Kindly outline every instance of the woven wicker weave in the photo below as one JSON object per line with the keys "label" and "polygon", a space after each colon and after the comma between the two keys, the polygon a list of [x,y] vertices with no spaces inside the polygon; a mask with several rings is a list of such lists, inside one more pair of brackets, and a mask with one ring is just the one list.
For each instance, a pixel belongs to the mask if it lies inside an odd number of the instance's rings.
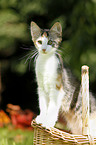
{"label": "woven wicker weave", "polygon": [[[34,145],[51,145],[49,144],[56,145],[71,144],[89,144],[91,143],[92,145],[92,139],[86,135],[87,136],[81,135],[75,135],[67,133],[63,131],[59,131],[61,130],[55,128],[47,129],[38,124],[36,124],[36,123],[33,119],[32,124],[33,128],[34,126]],[[94,138],[94,143],[96,143],[96,138]]]}
{"label": "woven wicker weave", "polygon": [[[61,145],[65,144],[68,145],[69,143],[69,145],[73,144],[71,145],[80,144],[92,144],[90,145],[96,144],[96,136],[95,138],[91,138],[91,136],[89,134],[89,128],[84,127],[84,125],[86,126],[86,124],[84,124],[82,127],[83,132],[82,133],[87,135],[76,135],[68,133],[67,133],[56,128],[53,128],[47,129],[43,127],[39,124],[36,123],[35,120],[33,120],[31,125],[32,125],[33,128],[34,126],[34,139],[33,144],[36,145]],[[87,70],[87,71],[85,71],[83,70],[84,75],[82,74],[83,75],[82,80],[84,76],[84,80],[86,81],[85,86],[81,85],[83,86],[83,89],[87,90],[87,92],[84,93],[86,94],[82,94],[82,98],[84,96],[86,96],[85,98],[85,102],[82,102],[85,103],[90,100],[89,99],[89,98],[86,97],[88,97],[89,97],[88,94],[90,92],[88,92],[87,88],[89,88],[88,83],[86,86],[86,82],[87,84],[89,80],[88,75],[88,69],[87,65],[85,68],[85,66],[81,69],[83,69]],[[86,121],[88,127],[88,119],[89,121],[88,117],[89,117],[88,111],[85,115],[85,119],[87,119]],[[89,108],[88,103],[86,104],[88,105],[84,104],[83,104],[85,108],[82,109],[85,111],[87,107],[88,108]],[[86,98],[89,100],[86,101]],[[83,81],[81,82],[85,83]],[[89,109],[86,110],[89,111]],[[83,115],[84,117],[84,112]]]}

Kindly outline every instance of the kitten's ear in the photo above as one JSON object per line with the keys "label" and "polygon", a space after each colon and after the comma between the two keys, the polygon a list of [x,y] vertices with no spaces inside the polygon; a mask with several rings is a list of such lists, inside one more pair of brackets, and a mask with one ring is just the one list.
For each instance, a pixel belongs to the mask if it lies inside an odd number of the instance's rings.
{"label": "kitten's ear", "polygon": [[62,27],[60,23],[58,22],[56,22],[51,28],[49,34],[50,36],[54,38],[54,40],[58,42],[58,43],[61,42],[62,38]]}
{"label": "kitten's ear", "polygon": [[54,31],[58,33],[60,33],[61,37],[62,35],[62,27],[60,23],[58,22],[57,22],[51,27],[50,31]]}
{"label": "kitten's ear", "polygon": [[37,40],[36,39],[40,36],[41,36],[41,30],[38,25],[34,22],[32,20],[31,25],[31,34],[33,42]]}

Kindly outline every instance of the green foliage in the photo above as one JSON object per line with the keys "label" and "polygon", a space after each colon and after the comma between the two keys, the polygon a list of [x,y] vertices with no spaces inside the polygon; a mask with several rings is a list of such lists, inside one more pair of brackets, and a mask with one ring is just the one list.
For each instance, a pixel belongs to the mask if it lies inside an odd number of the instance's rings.
{"label": "green foliage", "polygon": [[[62,56],[64,59],[65,63],[67,62],[77,76],[80,78],[80,69],[83,64],[85,64],[89,65],[90,69],[92,72],[91,77],[91,81],[96,81],[96,66],[96,39],[96,1],[94,0],[86,0],[88,1],[81,0],[75,1],[77,0],[67,0],[69,1],[61,0],[58,1],[54,0],[50,0],[52,1],[46,0],[19,0],[21,1],[13,0],[1,0],[0,3],[0,53],[3,59],[3,62],[8,61],[9,66],[12,70],[12,71],[20,73],[26,73],[27,66],[24,67],[24,64],[22,60],[19,64],[17,60],[16,62],[17,56],[20,57],[21,53],[19,55],[20,48],[23,44],[29,46],[34,44],[31,41],[30,29],[30,24],[32,20],[36,22],[42,28],[50,28],[54,22],[59,21],[61,22],[63,30],[63,40],[61,46],[64,48],[61,48],[63,53],[62,52]],[[7,57],[9,57],[12,59],[7,59]]]}
{"label": "green foliage", "polygon": [[33,143],[33,131],[24,130],[26,131],[24,131],[19,129],[15,130],[10,130],[6,128],[0,128],[0,145],[32,145]]}

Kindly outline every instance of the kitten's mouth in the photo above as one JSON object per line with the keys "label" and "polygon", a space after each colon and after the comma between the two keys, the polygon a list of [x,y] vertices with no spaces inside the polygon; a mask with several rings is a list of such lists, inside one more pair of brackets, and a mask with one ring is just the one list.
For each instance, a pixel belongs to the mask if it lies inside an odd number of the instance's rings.
{"label": "kitten's mouth", "polygon": [[47,52],[42,52],[43,54],[47,54]]}

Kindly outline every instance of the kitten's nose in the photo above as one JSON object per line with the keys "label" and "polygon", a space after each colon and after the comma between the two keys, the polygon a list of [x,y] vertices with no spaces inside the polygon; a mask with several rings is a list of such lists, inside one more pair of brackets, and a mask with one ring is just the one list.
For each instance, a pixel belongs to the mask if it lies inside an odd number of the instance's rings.
{"label": "kitten's nose", "polygon": [[43,52],[47,51],[45,50],[47,49],[42,49]]}

